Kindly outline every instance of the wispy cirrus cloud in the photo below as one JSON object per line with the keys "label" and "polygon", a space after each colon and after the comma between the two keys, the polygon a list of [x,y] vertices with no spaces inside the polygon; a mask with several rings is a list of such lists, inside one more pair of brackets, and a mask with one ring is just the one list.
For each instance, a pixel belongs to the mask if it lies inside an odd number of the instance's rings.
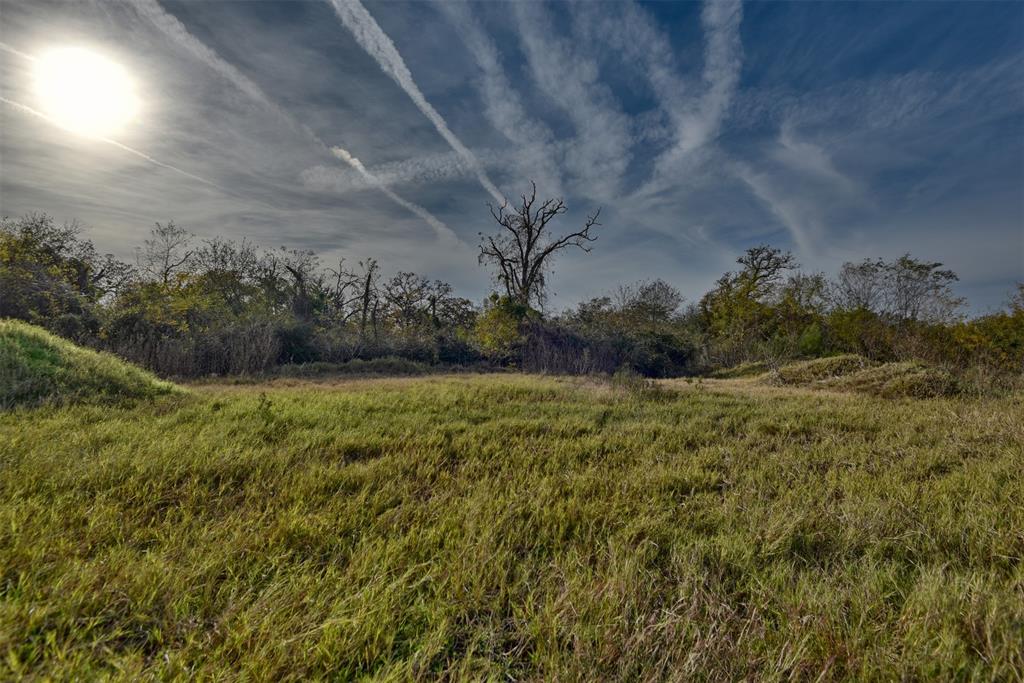
{"label": "wispy cirrus cloud", "polygon": [[701,15],[705,46],[703,71],[699,91],[685,94],[682,82],[675,74],[668,42],[635,5],[628,14],[630,24],[638,39],[656,47],[646,59],[649,80],[660,103],[673,123],[673,142],[655,158],[653,177],[636,193],[641,196],[662,192],[676,180],[687,157],[711,141],[719,131],[738,86],[743,57],[739,30],[743,15],[741,0],[705,0]]}
{"label": "wispy cirrus cloud", "polygon": [[[473,171],[457,153],[450,151],[441,153],[430,154],[374,165],[365,169],[380,183],[389,187],[438,183],[456,179],[476,178]],[[341,193],[358,191],[377,186],[354,168],[341,168],[334,166],[316,165],[306,169],[299,175],[306,186],[316,191]],[[476,156],[486,168],[496,168],[509,163],[515,163],[504,153],[489,149],[476,151]],[[335,149],[336,156],[340,156]]]}
{"label": "wispy cirrus cloud", "polygon": [[360,161],[343,148],[335,147],[331,151],[336,157],[344,161],[357,171],[364,180],[384,193],[395,202],[417,215],[433,227],[440,237],[450,242],[459,242],[457,235],[445,224],[420,206],[406,200],[395,193],[378,177],[366,169]]}
{"label": "wispy cirrus cloud", "polygon": [[381,191],[393,201],[421,218],[431,226],[442,239],[459,241],[457,235],[442,221],[418,204],[404,199],[367,171],[360,161],[340,146],[331,147],[306,125],[298,120],[270,98],[262,88],[189,32],[179,20],[165,11],[156,0],[129,0],[139,13],[150,21],[174,42],[180,45],[251,98],[276,115],[299,132],[316,146],[348,164],[367,182]]}
{"label": "wispy cirrus cloud", "polygon": [[473,170],[481,185],[500,204],[505,202],[504,196],[488,176],[474,155],[451,130],[446,121],[427,100],[417,85],[397,48],[366,8],[357,0],[330,0],[331,5],[341,21],[367,53],[377,61],[381,68],[410,98],[416,106],[431,122],[439,133],[452,148]]}
{"label": "wispy cirrus cloud", "polygon": [[816,252],[816,242],[822,227],[821,217],[816,204],[802,201],[801,196],[787,192],[771,174],[756,171],[746,163],[738,163],[734,165],[735,173],[770,210],[789,232],[799,252],[805,256],[813,257]]}
{"label": "wispy cirrus cloud", "polygon": [[[97,140],[127,152],[158,166],[172,171],[178,174],[222,191],[228,192],[228,190],[213,181],[168,163],[159,160],[141,151],[110,138],[98,136]],[[47,122],[55,126],[60,126],[45,114],[22,103],[0,96],[0,102],[20,112]]]}
{"label": "wispy cirrus cloud", "polygon": [[542,92],[564,112],[575,128],[575,135],[566,150],[565,162],[577,193],[591,197],[616,196],[621,190],[622,178],[632,158],[633,135],[631,123],[611,89],[600,80],[598,66],[594,60],[576,50],[572,42],[553,30],[554,21],[546,8],[539,3],[514,3],[513,11],[519,36],[533,80]]}
{"label": "wispy cirrus cloud", "polygon": [[[206,185],[108,144],[69,136],[42,120],[0,103],[0,203],[8,215],[41,209],[84,220],[103,249],[130,249],[152,221],[174,219],[203,237],[218,235],[316,249],[329,258],[375,256],[388,266],[443,277],[475,298],[486,293],[487,276],[467,247],[440,236],[448,225],[464,236],[488,227],[478,171],[510,194],[533,177],[544,194],[565,194],[568,228],[590,210],[604,206],[600,241],[592,254],[567,254],[559,263],[556,306],[569,305],[618,281],[664,276],[695,299],[749,245],[765,241],[798,252],[807,268],[835,269],[844,260],[904,253],[945,262],[962,276],[962,294],[995,306],[1022,272],[1024,155],[1024,6],[1007,3],[896,3],[865,8],[854,3],[787,3],[505,2],[479,3],[402,0],[362,5],[336,0],[357,30],[343,28],[331,1],[266,0],[259,3],[35,0],[4,5],[0,73],[3,97],[36,109],[30,64],[17,55],[56,44],[80,44],[106,53],[136,77],[144,109],[116,141],[219,186]],[[447,128],[475,163],[439,132]]]}
{"label": "wispy cirrus cloud", "polygon": [[703,78],[706,89],[695,114],[680,127],[678,145],[684,152],[704,143],[718,131],[738,85],[743,58],[743,50],[739,32],[744,10],[740,0],[707,0],[703,6],[702,23],[705,33],[705,59]]}
{"label": "wispy cirrus cloud", "polygon": [[30,61],[35,61],[35,57],[1,41],[0,44],[0,49],[23,59]]}
{"label": "wispy cirrus cloud", "polygon": [[857,193],[858,189],[854,181],[837,168],[832,158],[823,147],[808,140],[799,138],[792,125],[787,123],[783,125],[779,134],[777,147],[771,153],[774,159],[791,169],[803,172],[815,178],[823,180],[835,186],[844,195],[851,196]]}
{"label": "wispy cirrus cloud", "polygon": [[487,118],[495,128],[514,144],[519,152],[519,169],[523,175],[535,180],[550,193],[557,195],[562,193],[561,171],[558,165],[556,139],[549,126],[530,115],[519,93],[512,84],[501,63],[499,48],[475,16],[469,3],[462,0],[438,3],[437,7],[456,27],[460,36],[474,58],[481,74],[479,81]]}

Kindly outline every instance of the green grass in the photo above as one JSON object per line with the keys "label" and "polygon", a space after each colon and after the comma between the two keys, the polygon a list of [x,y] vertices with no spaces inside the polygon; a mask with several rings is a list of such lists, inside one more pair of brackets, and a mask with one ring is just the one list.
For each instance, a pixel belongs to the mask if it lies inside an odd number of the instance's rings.
{"label": "green grass", "polygon": [[0,319],[0,410],[46,403],[103,402],[118,402],[128,399],[150,398],[174,392],[174,386],[109,354],[88,350],[47,332],[41,328],[18,321]]}
{"label": "green grass", "polygon": [[390,378],[438,375],[507,373],[511,370],[482,363],[467,365],[440,364],[436,365],[393,356],[365,360],[356,358],[342,363],[318,362],[287,364],[271,368],[265,374],[210,376],[190,381],[207,385],[261,385],[272,384],[279,387],[300,383],[329,383],[344,379]]}
{"label": "green grass", "polygon": [[12,411],[0,416],[0,678],[284,680],[310,679],[747,680],[1020,680],[1024,673],[1024,399],[894,400],[762,385],[749,380],[662,383],[660,392],[584,381],[494,375],[345,381],[282,387],[206,387],[133,405],[81,405]]}

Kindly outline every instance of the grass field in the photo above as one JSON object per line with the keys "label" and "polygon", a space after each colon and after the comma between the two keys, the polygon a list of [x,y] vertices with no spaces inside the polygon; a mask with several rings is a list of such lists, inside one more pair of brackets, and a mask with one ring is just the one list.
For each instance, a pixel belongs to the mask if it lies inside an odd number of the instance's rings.
{"label": "grass field", "polygon": [[329,381],[286,380],[263,385],[191,387],[190,391],[123,404],[17,409],[0,415],[0,679],[187,678],[214,680],[508,678],[534,680],[930,679],[1021,680],[1024,676],[1024,406],[1023,398],[886,400],[864,395],[766,385],[750,379],[663,383],[658,390],[588,381],[504,375]]}

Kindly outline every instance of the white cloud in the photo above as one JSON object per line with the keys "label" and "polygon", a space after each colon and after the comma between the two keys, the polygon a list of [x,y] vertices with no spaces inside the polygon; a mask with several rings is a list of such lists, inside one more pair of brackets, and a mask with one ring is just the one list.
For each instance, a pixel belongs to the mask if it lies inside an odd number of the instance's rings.
{"label": "white cloud", "polygon": [[542,92],[562,109],[574,126],[576,135],[566,149],[565,162],[574,182],[573,190],[586,197],[604,199],[616,196],[621,191],[621,180],[631,160],[633,141],[630,120],[623,112],[610,88],[599,81],[599,70],[595,61],[576,50],[571,42],[551,30],[552,20],[547,11],[538,3],[520,2],[513,5],[521,42],[534,80]]}
{"label": "white cloud", "polygon": [[756,172],[746,164],[738,163],[735,167],[736,175],[747,184],[757,197],[762,200],[788,230],[801,255],[810,257],[815,254],[815,239],[820,231],[821,225],[815,208],[807,205],[783,190],[773,181],[770,175]]}
{"label": "white cloud", "polygon": [[474,171],[480,183],[499,204],[504,202],[504,197],[488,176],[474,155],[451,130],[446,121],[426,99],[415,82],[411,73],[394,44],[368,11],[358,0],[329,0],[339,18],[366,52],[377,61],[383,71],[405,91],[419,109],[431,122],[438,132]]}
{"label": "white cloud", "polygon": [[789,167],[808,173],[817,178],[829,181],[846,194],[853,195],[857,190],[852,180],[837,169],[832,159],[822,147],[806,140],[797,139],[795,131],[789,124],[783,126],[778,139],[778,146],[773,152],[773,156],[779,161]]}
{"label": "white cloud", "polygon": [[341,147],[329,147],[317,134],[278,105],[254,82],[187,31],[182,23],[163,10],[156,0],[131,0],[134,7],[172,40],[186,49],[248,96],[259,103],[300,132],[315,145],[349,164],[369,183],[380,190],[393,201],[421,218],[431,226],[443,240],[458,240],[455,234],[447,225],[424,208],[399,196],[366,170],[359,161]]}
{"label": "white cloud", "polygon": [[457,0],[450,2],[441,2],[437,6],[454,24],[481,71],[480,88],[485,107],[484,112],[491,124],[511,142],[515,144],[519,154],[520,175],[533,179],[550,194],[562,195],[561,173],[558,165],[554,134],[548,126],[529,115],[519,94],[501,66],[501,56],[497,46],[473,14],[468,3]]}

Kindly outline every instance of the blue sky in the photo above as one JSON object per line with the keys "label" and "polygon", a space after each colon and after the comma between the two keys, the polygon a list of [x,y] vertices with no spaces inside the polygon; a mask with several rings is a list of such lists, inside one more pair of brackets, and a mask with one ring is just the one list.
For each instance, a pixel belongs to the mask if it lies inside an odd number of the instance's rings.
{"label": "blue sky", "polygon": [[[696,300],[746,247],[765,241],[794,251],[805,269],[832,272],[845,260],[910,253],[954,268],[975,313],[997,307],[1024,273],[1024,2],[780,3],[709,3],[163,2],[148,0],[60,3],[36,0],[0,5],[0,211],[9,216],[36,210],[83,221],[100,248],[128,257],[155,221],[174,220],[203,238],[219,236],[317,250],[326,260],[377,257],[389,271],[412,270],[449,281],[473,299],[485,295],[490,278],[476,263],[477,233],[493,229],[485,204],[522,193],[534,178],[541,193],[563,195],[570,209],[564,228],[603,206],[601,236],[591,254],[568,254],[556,264],[554,308],[606,292],[619,283],[661,276]],[[143,102],[138,118],[115,137],[122,147],[70,134],[16,106],[35,108],[31,57],[61,44],[87,46],[126,66]]]}

